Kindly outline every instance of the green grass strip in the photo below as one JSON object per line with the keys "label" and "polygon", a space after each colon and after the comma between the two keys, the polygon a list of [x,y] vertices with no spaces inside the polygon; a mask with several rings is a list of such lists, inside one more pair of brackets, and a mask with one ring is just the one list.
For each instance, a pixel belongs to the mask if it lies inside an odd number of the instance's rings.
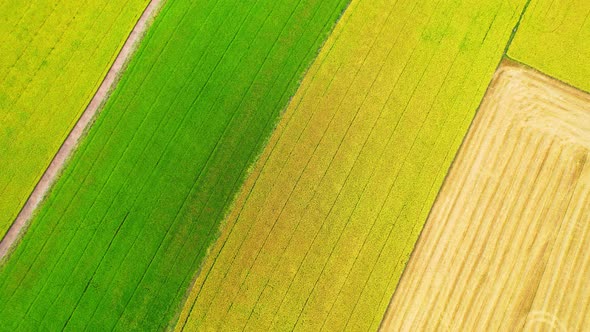
{"label": "green grass strip", "polygon": [[252,162],[261,150],[279,115],[295,91],[301,78],[347,3],[343,0],[169,0],[160,13],[107,104],[37,215],[19,246],[0,271],[0,329],[105,330],[159,330],[169,325],[210,244],[217,236],[220,221]]}

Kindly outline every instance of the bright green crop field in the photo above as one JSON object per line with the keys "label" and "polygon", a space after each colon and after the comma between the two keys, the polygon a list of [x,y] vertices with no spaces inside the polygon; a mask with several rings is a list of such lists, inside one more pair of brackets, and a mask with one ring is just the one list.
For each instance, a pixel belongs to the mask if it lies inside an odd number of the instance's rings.
{"label": "bright green crop field", "polygon": [[0,2],[0,238],[3,237],[52,159],[96,91],[136,22],[149,0],[130,0],[120,1],[98,0],[85,1],[67,0],[37,0],[33,1],[5,0]]}
{"label": "bright green crop field", "polygon": [[169,0],[160,12],[114,92],[35,217],[22,240],[0,270],[0,330],[84,330],[94,331],[123,330],[158,330],[174,324],[174,318],[210,244],[217,236],[220,222],[253,161],[260,152],[280,113],[294,93],[300,80],[348,2],[344,0]]}

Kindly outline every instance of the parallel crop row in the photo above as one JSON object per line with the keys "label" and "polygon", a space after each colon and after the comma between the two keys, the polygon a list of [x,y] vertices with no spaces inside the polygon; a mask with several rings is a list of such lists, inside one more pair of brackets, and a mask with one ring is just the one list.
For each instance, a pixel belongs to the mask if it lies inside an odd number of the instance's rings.
{"label": "parallel crop row", "polygon": [[158,16],[120,83],[13,254],[0,271],[0,322],[8,330],[35,328],[54,330],[149,330],[166,327],[178,307],[211,241],[215,238],[226,207],[231,201],[249,166],[260,151],[279,114],[295,91],[299,81],[346,4],[345,0],[170,0]]}

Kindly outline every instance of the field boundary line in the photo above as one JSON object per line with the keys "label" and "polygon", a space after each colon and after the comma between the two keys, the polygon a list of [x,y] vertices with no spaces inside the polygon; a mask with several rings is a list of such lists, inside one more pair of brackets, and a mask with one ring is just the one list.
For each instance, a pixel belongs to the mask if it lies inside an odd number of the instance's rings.
{"label": "field boundary line", "polygon": [[13,246],[20,238],[24,230],[28,225],[37,208],[46,196],[61,173],[66,162],[72,154],[81,139],[108,98],[118,82],[121,74],[138,48],[149,27],[166,0],[151,0],[148,4],[127,38],[95,94],[81,115],[38,182],[14,221],[0,242],[0,263],[8,256]]}

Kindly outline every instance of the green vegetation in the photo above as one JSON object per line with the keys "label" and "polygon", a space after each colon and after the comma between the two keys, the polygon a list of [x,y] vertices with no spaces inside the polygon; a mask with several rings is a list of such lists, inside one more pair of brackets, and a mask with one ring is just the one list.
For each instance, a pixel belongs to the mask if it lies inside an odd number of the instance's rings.
{"label": "green vegetation", "polygon": [[279,114],[295,91],[299,81],[346,4],[346,0],[196,0],[169,0],[157,18],[101,114],[48,197],[19,245],[0,270],[0,329],[103,330],[152,330],[165,328],[179,308],[187,289],[217,231],[227,206],[240,186],[249,166],[260,151]]}
{"label": "green vegetation", "polygon": [[530,3],[508,52],[509,56],[549,75],[590,93],[590,64],[588,60],[590,53],[590,1],[584,0],[530,0]]}
{"label": "green vegetation", "polygon": [[9,0],[0,2],[0,95],[0,239],[4,236],[38,181],[99,86],[131,30],[147,4],[149,0],[110,1],[40,0],[34,1]]}

